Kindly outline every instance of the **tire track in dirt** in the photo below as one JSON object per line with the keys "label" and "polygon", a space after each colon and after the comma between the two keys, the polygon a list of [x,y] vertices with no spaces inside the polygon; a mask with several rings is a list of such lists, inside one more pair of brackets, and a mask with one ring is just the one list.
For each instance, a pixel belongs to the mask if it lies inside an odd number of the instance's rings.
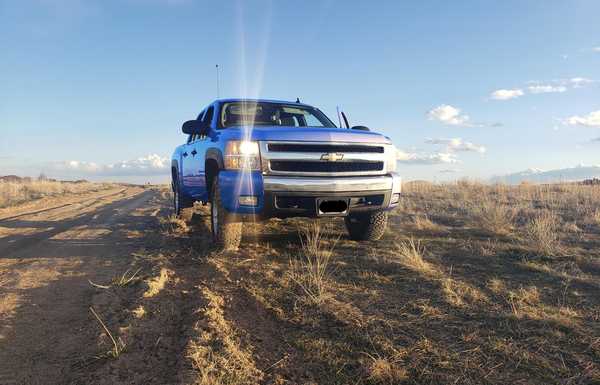
{"label": "tire track in dirt", "polygon": [[[114,275],[122,273],[131,262],[131,253],[146,244],[147,238],[130,239],[125,236],[125,230],[134,230],[142,234],[158,225],[156,218],[132,217],[132,213],[144,207],[157,195],[157,191],[129,188],[99,198],[74,202],[67,208],[60,208],[61,216],[70,218],[58,222],[54,230],[31,236],[16,235],[3,239],[0,245],[0,298],[13,298],[12,304],[0,301],[0,383],[11,382],[27,384],[69,383],[75,374],[72,370],[73,365],[97,353],[97,332],[87,310],[93,299],[94,291],[88,281],[103,282],[109,281]],[[23,215],[36,225],[47,219],[51,212]],[[109,230],[108,232],[90,232],[89,228]],[[86,212],[81,216],[77,207],[85,207]],[[16,221],[3,221],[3,226],[9,226]],[[60,233],[66,236],[56,238]]]}
{"label": "tire track in dirt", "polygon": [[[84,202],[88,201],[88,200],[92,202],[92,204],[106,198],[113,197],[117,195],[122,194],[128,190],[126,189],[119,189],[118,191],[109,193],[104,195],[96,196],[90,199],[86,197],[80,201],[74,202],[70,202],[58,205],[51,207],[45,207],[42,209],[31,211],[21,210],[17,207],[18,208],[12,208],[1,210],[6,212],[15,211],[23,211],[18,214],[10,216],[0,216],[0,224],[5,221],[16,219],[25,216],[35,215],[49,212],[50,211],[56,210],[75,205],[84,205]],[[37,202],[39,206],[43,202],[38,202]]]}

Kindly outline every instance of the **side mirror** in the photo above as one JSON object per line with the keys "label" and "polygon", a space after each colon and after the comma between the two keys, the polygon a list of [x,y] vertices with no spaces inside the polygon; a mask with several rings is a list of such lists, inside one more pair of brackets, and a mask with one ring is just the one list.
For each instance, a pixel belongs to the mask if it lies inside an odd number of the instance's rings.
{"label": "side mirror", "polygon": [[205,125],[202,121],[196,120],[190,120],[185,122],[182,126],[182,132],[189,135],[199,134],[200,135],[204,135],[206,134],[208,130],[208,126]]}
{"label": "side mirror", "polygon": [[366,131],[370,131],[368,127],[364,126],[354,126],[350,129],[355,130]]}

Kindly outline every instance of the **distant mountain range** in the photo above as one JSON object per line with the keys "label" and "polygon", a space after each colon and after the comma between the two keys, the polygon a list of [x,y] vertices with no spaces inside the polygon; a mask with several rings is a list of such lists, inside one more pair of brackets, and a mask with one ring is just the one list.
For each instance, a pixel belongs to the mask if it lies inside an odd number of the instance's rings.
{"label": "distant mountain range", "polygon": [[600,166],[592,166],[580,165],[575,167],[569,168],[550,170],[530,169],[523,171],[502,176],[498,176],[491,178],[491,181],[495,183],[518,184],[522,182],[543,183],[569,182],[582,181],[587,179],[600,178]]}

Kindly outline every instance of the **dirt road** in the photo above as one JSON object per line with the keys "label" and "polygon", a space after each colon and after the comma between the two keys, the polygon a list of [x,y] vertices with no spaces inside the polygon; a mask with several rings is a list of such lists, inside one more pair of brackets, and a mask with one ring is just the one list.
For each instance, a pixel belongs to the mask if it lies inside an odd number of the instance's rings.
{"label": "dirt road", "polygon": [[97,331],[90,327],[89,307],[95,291],[88,281],[107,282],[117,272],[126,270],[131,262],[131,253],[145,246],[145,233],[157,227],[156,216],[160,208],[156,200],[158,191],[127,187],[90,195],[62,198],[51,202],[41,201],[24,209],[0,212],[0,383],[59,383],[70,377],[73,365],[97,353],[96,341]]}

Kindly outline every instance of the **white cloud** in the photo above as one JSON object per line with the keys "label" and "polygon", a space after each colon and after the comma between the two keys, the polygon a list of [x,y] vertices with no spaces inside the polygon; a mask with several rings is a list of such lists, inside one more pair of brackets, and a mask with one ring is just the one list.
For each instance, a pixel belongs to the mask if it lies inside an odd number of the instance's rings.
{"label": "white cloud", "polygon": [[524,92],[520,89],[500,89],[495,91],[490,95],[491,99],[498,100],[507,100],[517,98],[524,95]]}
{"label": "white cloud", "polygon": [[600,46],[595,46],[597,47],[593,47],[592,50],[592,51],[600,53]]}
{"label": "white cloud", "polygon": [[567,88],[566,87],[561,85],[557,86],[551,85],[532,85],[528,87],[528,91],[533,94],[550,93],[559,93],[566,92]]}
{"label": "white cloud", "polygon": [[441,152],[428,154],[418,153],[411,153],[400,150],[397,150],[397,158],[398,162],[407,164],[420,165],[452,164],[459,163],[459,162],[455,155],[451,153],[445,153]]}
{"label": "white cloud", "polygon": [[458,169],[442,169],[444,170],[440,170],[439,173],[449,174],[452,173],[457,173],[461,171]]}
{"label": "white cloud", "polygon": [[580,88],[588,85],[594,83],[594,81],[590,79],[581,77],[573,77],[575,78],[568,79],[566,82],[574,88]]}
{"label": "white cloud", "polygon": [[564,124],[571,125],[578,125],[590,127],[600,127],[600,110],[594,111],[585,116],[577,116],[577,115],[569,117],[564,120]]}
{"label": "white cloud", "polygon": [[427,114],[429,120],[436,120],[443,123],[449,125],[467,125],[469,120],[469,116],[467,115],[461,114],[461,110],[453,106],[444,104],[434,108],[435,109],[429,110]]}
{"label": "white cloud", "polygon": [[74,175],[83,177],[90,176],[136,176],[159,175],[164,175],[169,173],[169,159],[156,154],[152,154],[145,157],[141,157],[136,159],[109,164],[98,164],[94,162],[79,161],[75,160],[53,163],[49,165],[49,169],[55,173],[67,175]]}
{"label": "white cloud", "polygon": [[457,152],[477,152],[482,154],[486,152],[486,147],[479,145],[466,141],[461,138],[429,138],[424,141],[429,144],[440,145],[445,146],[445,150],[450,153]]}

